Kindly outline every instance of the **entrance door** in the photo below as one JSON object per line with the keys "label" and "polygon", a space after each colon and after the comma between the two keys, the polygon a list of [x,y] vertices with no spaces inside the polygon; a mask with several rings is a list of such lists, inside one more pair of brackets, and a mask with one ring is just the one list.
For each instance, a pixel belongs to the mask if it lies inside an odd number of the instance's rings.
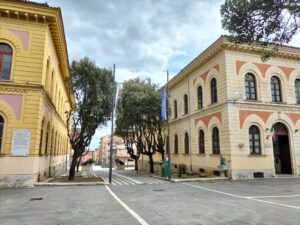
{"label": "entrance door", "polygon": [[289,142],[289,138],[288,131],[285,125],[281,123],[277,123],[276,125],[275,123],[275,137],[273,140],[274,159],[275,167],[276,174],[292,174],[291,161],[290,149]]}

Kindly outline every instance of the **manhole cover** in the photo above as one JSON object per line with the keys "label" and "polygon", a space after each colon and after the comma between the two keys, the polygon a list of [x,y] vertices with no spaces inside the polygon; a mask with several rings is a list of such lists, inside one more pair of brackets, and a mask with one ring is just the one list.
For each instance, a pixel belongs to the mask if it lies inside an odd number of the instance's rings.
{"label": "manhole cover", "polygon": [[154,189],[153,191],[159,192],[166,191],[164,189]]}
{"label": "manhole cover", "polygon": [[36,201],[44,199],[41,197],[37,197],[39,198],[31,198],[30,201]]}

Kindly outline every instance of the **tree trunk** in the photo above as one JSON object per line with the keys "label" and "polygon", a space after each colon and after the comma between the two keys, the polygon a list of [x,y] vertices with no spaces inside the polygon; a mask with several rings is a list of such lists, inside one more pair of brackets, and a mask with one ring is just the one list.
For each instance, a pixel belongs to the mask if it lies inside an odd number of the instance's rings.
{"label": "tree trunk", "polygon": [[70,167],[69,176],[69,180],[74,180],[75,174],[76,164],[77,166],[78,155],[76,154],[74,154],[72,158],[72,162]]}
{"label": "tree trunk", "polygon": [[149,157],[150,169],[150,173],[154,173],[154,169],[153,160],[153,156],[150,152]]}
{"label": "tree trunk", "polygon": [[135,171],[138,171],[138,161],[137,157],[133,160],[135,160]]}
{"label": "tree trunk", "polygon": [[79,168],[82,157],[82,155],[81,155],[78,160],[77,163],[76,173],[77,172],[79,172]]}
{"label": "tree trunk", "polygon": [[135,160],[135,170],[137,173],[138,175],[138,157],[136,157]]}

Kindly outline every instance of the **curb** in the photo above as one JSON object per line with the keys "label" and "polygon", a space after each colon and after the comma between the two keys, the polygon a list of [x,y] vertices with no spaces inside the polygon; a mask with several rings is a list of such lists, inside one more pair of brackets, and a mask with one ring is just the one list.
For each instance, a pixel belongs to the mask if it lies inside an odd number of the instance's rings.
{"label": "curb", "polygon": [[[105,185],[109,185],[109,183],[105,181],[104,180],[101,176],[96,176],[96,174],[92,173],[94,177],[98,177],[102,179],[104,181],[94,182],[69,182],[71,183],[63,182],[55,182],[51,183],[49,182],[56,178],[49,178],[42,182],[37,182],[33,185],[36,186],[92,186]],[[65,174],[61,175],[62,176]]]}
{"label": "curb", "polygon": [[82,182],[74,183],[76,182],[72,183],[51,183],[41,182],[37,182],[39,183],[35,183],[34,186],[94,186],[103,185],[107,185],[110,183],[102,182]]}
{"label": "curb", "polygon": [[172,179],[171,181],[175,183],[186,182],[193,182],[195,181],[204,183],[215,182],[227,181],[230,180],[228,177],[216,177],[212,178],[193,178],[177,179]]}

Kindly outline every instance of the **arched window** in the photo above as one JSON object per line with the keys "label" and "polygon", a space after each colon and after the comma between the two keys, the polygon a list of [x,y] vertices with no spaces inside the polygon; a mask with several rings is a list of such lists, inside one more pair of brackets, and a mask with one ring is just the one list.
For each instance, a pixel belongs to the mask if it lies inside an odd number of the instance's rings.
{"label": "arched window", "polygon": [[261,154],[261,149],[260,136],[260,132],[258,127],[254,125],[252,125],[249,129],[249,140],[250,154]]}
{"label": "arched window", "polygon": [[184,140],[184,150],[185,154],[189,154],[189,137],[188,133],[185,133]]}
{"label": "arched window", "polygon": [[177,102],[175,99],[174,104],[174,118],[177,118],[178,117],[177,106]]}
{"label": "arched window", "polygon": [[205,139],[203,130],[200,130],[199,133],[199,138],[198,136],[199,142],[199,154],[204,154],[205,152]]}
{"label": "arched window", "polygon": [[296,101],[297,104],[300,104],[300,79],[296,79],[295,82],[295,87]]}
{"label": "arched window", "polygon": [[41,125],[40,139],[39,152],[40,157],[42,154],[43,140],[44,126],[44,120],[43,118]]}
{"label": "arched window", "polygon": [[0,116],[0,152],[1,150],[3,137],[4,125],[4,120],[2,116]]}
{"label": "arched window", "polygon": [[46,144],[45,147],[45,155],[48,155],[48,151],[49,141],[50,125],[49,121],[47,125],[46,135],[46,139],[45,144]]}
{"label": "arched window", "polygon": [[13,51],[11,47],[9,45],[2,43],[0,43],[0,80],[10,80],[11,67],[12,61],[12,55]]}
{"label": "arched window", "polygon": [[184,96],[184,114],[188,114],[188,96],[186,93]]}
{"label": "arched window", "polygon": [[219,135],[219,131],[217,127],[215,127],[213,128],[212,137],[212,142],[213,154],[220,154],[220,150]]}
{"label": "arched window", "polygon": [[174,138],[174,153],[177,154],[178,154],[178,135],[176,134]]}
{"label": "arched window", "polygon": [[48,92],[49,94],[50,92],[50,88],[52,87],[48,86],[51,84],[51,80],[50,80],[51,78],[49,74],[49,70],[50,64],[49,58],[47,61],[46,70],[45,85],[46,89]]}
{"label": "arched window", "polygon": [[271,85],[272,101],[275,102],[280,102],[282,101],[281,92],[281,87],[279,78],[275,76],[274,75],[271,79]]}
{"label": "arched window", "polygon": [[202,88],[200,85],[197,90],[198,102],[198,109],[202,109],[203,105],[203,99],[202,92]]}
{"label": "arched window", "polygon": [[253,100],[257,100],[256,87],[256,83],[254,75],[250,73],[247,73],[245,76],[245,85],[246,99]]}
{"label": "arched window", "polygon": [[217,96],[217,82],[215,78],[214,77],[211,81],[211,102],[212,104],[217,102],[218,101]]}

